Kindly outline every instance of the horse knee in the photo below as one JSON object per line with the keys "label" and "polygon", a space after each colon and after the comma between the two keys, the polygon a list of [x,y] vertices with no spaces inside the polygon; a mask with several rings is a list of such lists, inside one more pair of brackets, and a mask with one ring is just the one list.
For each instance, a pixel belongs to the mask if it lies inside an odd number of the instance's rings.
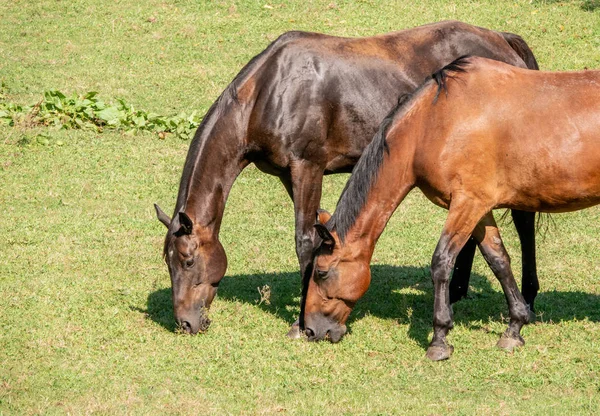
{"label": "horse knee", "polygon": [[505,276],[508,274],[512,274],[511,261],[510,257],[504,249],[502,252],[498,252],[488,253],[483,256],[492,270],[496,276]]}
{"label": "horse knee", "polygon": [[447,312],[442,311],[439,313],[434,313],[434,317],[433,322],[434,328],[440,328],[448,331],[453,328],[453,318],[452,309],[448,307]]}
{"label": "horse knee", "polygon": [[301,275],[305,277],[305,274],[311,270],[312,258],[312,254],[315,247],[314,244],[314,240],[312,236],[307,234],[296,235],[296,252],[300,268]]}
{"label": "horse knee", "polygon": [[432,279],[434,283],[443,284],[447,284],[450,279],[450,272],[452,264],[452,260],[450,256],[446,253],[439,253],[436,251],[432,259],[431,268],[431,273]]}
{"label": "horse knee", "polygon": [[295,243],[296,241],[296,250],[299,257],[302,253],[311,252],[314,245],[314,232],[306,232],[304,233],[296,234]]}

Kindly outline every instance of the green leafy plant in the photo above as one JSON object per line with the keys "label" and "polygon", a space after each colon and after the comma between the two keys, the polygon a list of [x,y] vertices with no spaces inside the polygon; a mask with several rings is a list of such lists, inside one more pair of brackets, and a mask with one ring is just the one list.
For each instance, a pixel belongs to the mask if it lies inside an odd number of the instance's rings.
{"label": "green leafy plant", "polygon": [[111,129],[123,131],[127,134],[135,134],[141,131],[157,132],[162,139],[166,133],[171,133],[182,139],[190,139],[202,119],[194,111],[190,116],[183,113],[173,116],[164,116],[142,110],[137,110],[123,99],[117,99],[115,103],[107,103],[100,99],[97,92],[93,91],[80,95],[75,94],[69,97],[57,90],[50,90],[45,92],[42,99],[34,105],[24,106],[4,101],[4,95],[0,95],[0,123],[12,126],[18,125],[33,126],[50,126],[65,129],[88,129],[100,132],[104,129]]}

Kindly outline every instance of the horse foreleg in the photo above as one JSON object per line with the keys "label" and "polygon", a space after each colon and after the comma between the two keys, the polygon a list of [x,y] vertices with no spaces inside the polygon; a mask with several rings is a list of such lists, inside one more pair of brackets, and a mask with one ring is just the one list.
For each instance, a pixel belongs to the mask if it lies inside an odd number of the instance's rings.
{"label": "horse foreleg", "polygon": [[302,285],[302,295],[300,317],[292,326],[287,335],[291,338],[299,338],[304,327],[303,317],[304,313],[304,302],[306,287],[304,283],[310,279],[312,271],[312,253],[314,246],[316,233],[314,227],[316,219],[316,213],[319,208],[322,190],[323,168],[306,161],[295,161],[291,166],[289,179],[281,178],[294,203],[295,217],[295,234],[296,252],[299,262]]}
{"label": "horse foreleg", "polygon": [[499,281],[503,290],[509,307],[510,323],[508,328],[502,336],[497,345],[502,348],[511,351],[513,348],[524,345],[524,341],[520,334],[520,331],[523,325],[528,323],[530,318],[529,311],[524,299],[516,284],[510,265],[510,258],[504,246],[492,213],[489,213],[484,217],[475,230],[474,236],[479,242],[480,249],[486,261]]}
{"label": "horse foreleg", "polygon": [[[301,337],[300,328],[300,324],[299,319],[297,319],[291,326],[286,336],[292,339],[297,339]],[[291,179],[289,175],[281,176],[279,178],[286,190],[292,201],[294,200],[293,195],[293,188]]]}
{"label": "horse foreleg", "polygon": [[458,255],[469,239],[473,230],[481,217],[485,214],[486,210],[469,202],[470,198],[455,197],[452,201],[450,209],[443,231],[432,258],[431,271],[434,288],[433,338],[427,350],[426,356],[430,359],[436,361],[449,358],[453,351],[453,347],[447,343],[446,337],[453,324],[452,309],[451,311],[449,288],[450,275]]}
{"label": "horse foreleg", "polygon": [[531,311],[534,311],[534,301],[539,289],[539,285],[537,273],[536,262],[535,233],[535,213],[515,210],[512,210],[512,216],[515,227],[518,233],[521,245],[522,255],[522,294]]}

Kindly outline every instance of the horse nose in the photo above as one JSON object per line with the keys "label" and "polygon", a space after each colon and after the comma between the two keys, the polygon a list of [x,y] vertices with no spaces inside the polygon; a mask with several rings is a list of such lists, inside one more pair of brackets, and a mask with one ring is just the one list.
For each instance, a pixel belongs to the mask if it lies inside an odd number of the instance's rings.
{"label": "horse nose", "polygon": [[310,339],[311,339],[315,337],[315,333],[313,329],[311,328],[306,328],[305,331],[306,336]]}

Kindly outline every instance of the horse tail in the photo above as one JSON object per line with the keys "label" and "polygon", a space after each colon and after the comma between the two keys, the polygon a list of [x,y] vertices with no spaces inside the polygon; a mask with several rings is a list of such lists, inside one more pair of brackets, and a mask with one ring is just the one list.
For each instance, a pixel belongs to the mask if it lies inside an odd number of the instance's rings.
{"label": "horse tail", "polygon": [[506,32],[499,32],[505,40],[511,47],[521,58],[526,64],[528,69],[539,70],[539,66],[533,53],[529,46],[521,36],[512,33]]}
{"label": "horse tail", "polygon": [[458,58],[452,62],[436,72],[431,75],[431,79],[435,81],[438,86],[438,90],[437,91],[434,99],[434,103],[436,102],[439,96],[440,92],[444,91],[447,96],[447,79],[454,77],[448,73],[450,72],[457,73],[462,73],[466,72],[466,66],[470,63],[469,61],[470,55],[465,55]]}

